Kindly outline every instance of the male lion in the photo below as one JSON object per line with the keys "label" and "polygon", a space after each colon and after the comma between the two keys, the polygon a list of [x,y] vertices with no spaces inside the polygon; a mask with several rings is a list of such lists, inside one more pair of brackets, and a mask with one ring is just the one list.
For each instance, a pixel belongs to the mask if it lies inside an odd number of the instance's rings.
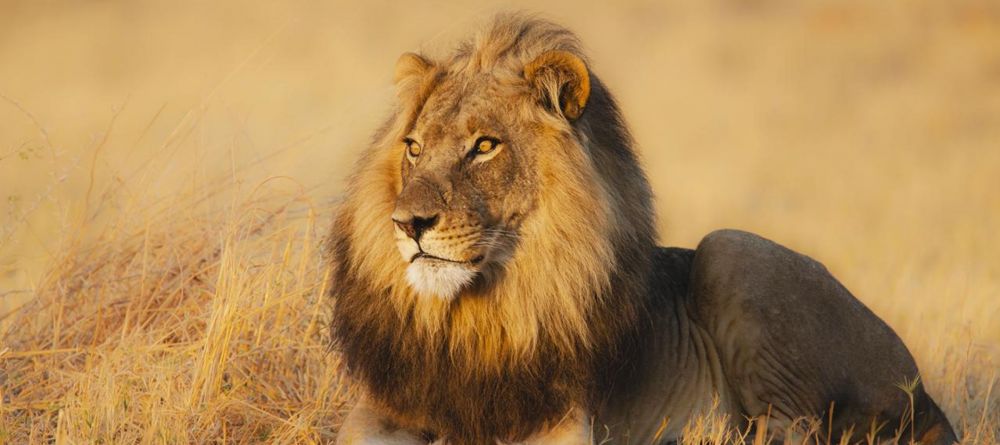
{"label": "male lion", "polygon": [[[686,422],[715,404],[740,427],[749,427],[748,417],[768,415],[767,429],[780,437],[800,416],[816,416],[835,441],[860,439],[875,426],[880,436],[944,444],[957,440],[947,419],[921,386],[913,359],[895,333],[813,260],[753,234],[729,230],[710,233],[695,250],[656,247],[650,189],[634,153],[632,139],[607,88],[591,70],[574,34],[552,23],[518,15],[502,15],[445,61],[404,53],[396,68],[398,107],[358,163],[333,229],[329,249],[335,275],[333,337],[363,393],[337,437],[340,444],[407,444],[440,441],[456,445],[506,443],[556,444],[613,443],[664,443],[676,440]],[[916,381],[913,402],[897,385]]]}

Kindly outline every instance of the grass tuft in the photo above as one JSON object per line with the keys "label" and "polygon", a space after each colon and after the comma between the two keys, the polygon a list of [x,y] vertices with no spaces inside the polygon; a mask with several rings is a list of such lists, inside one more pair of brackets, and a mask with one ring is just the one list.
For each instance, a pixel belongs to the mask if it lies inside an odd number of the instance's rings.
{"label": "grass tuft", "polygon": [[34,299],[5,319],[0,356],[0,390],[3,396],[0,436],[8,443],[197,443],[220,442],[313,443],[330,441],[340,420],[341,407],[350,397],[335,354],[328,351],[324,292],[328,283],[317,248],[317,217],[312,208],[297,206],[294,197],[273,193],[263,198],[245,199],[227,211],[185,212],[173,202],[125,215],[143,215],[112,222],[98,240],[65,252],[34,291]]}

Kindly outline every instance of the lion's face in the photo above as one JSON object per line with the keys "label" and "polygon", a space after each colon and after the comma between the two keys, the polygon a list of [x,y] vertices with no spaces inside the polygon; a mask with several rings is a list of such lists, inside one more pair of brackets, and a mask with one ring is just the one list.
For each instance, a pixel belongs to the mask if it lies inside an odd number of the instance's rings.
{"label": "lion's face", "polygon": [[396,200],[393,215],[397,247],[407,265],[407,280],[419,294],[451,298],[464,288],[489,280],[516,251],[519,237],[519,224],[531,211],[537,196],[538,147],[544,146],[541,130],[527,121],[533,106],[528,95],[500,98],[500,88],[494,88],[495,79],[484,77],[468,82],[461,78],[444,80],[428,98],[411,131],[400,141],[402,189]]}
{"label": "lion's face", "polygon": [[[525,67],[522,76],[507,76],[478,72],[473,75],[451,71],[434,72],[434,86],[421,99],[408,130],[399,141],[401,185],[392,215],[396,244],[407,266],[407,281],[418,294],[450,299],[464,289],[487,285],[502,274],[504,264],[516,253],[521,236],[520,225],[531,214],[544,181],[538,177],[561,151],[546,148],[567,144],[558,142],[570,120],[578,116],[586,100],[587,72],[581,60],[567,53],[551,52]],[[410,53],[401,59],[398,72],[426,74],[431,64]],[[557,89],[554,96],[548,97],[549,86]]]}

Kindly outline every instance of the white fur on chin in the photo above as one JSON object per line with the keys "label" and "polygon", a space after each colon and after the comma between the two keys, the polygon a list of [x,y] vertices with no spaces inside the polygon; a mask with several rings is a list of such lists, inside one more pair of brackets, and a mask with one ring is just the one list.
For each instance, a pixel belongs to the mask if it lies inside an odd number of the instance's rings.
{"label": "white fur on chin", "polygon": [[441,298],[445,300],[451,300],[466,286],[472,283],[476,273],[467,266],[453,263],[418,259],[409,265],[406,272],[407,280],[412,288],[419,294],[424,296]]}

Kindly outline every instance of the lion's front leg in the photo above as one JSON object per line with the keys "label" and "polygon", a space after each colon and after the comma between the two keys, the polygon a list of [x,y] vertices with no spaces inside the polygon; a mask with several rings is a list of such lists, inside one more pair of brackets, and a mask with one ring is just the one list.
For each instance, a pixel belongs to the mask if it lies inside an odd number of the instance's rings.
{"label": "lion's front leg", "polygon": [[[544,431],[534,434],[524,441],[508,445],[589,445],[593,444],[590,416],[581,410],[575,409],[569,413],[559,421]],[[498,441],[498,445],[506,443]]]}
{"label": "lion's front leg", "polygon": [[363,396],[346,418],[338,433],[336,445],[424,445],[428,443],[419,434],[396,426],[392,420],[381,413],[379,409],[371,403]]}

